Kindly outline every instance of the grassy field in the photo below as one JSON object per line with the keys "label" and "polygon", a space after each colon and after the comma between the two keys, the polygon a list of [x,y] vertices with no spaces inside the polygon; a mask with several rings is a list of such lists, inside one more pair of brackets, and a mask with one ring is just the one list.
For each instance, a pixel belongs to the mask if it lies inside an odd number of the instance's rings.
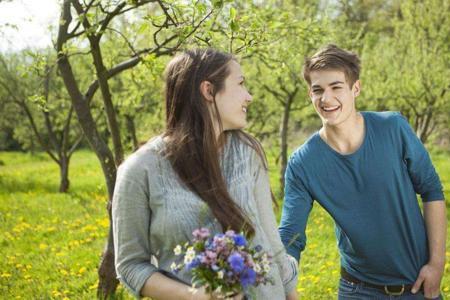
{"label": "grassy field", "polygon": [[[97,281],[96,269],[104,243],[108,225],[105,207],[106,200],[102,174],[95,156],[88,151],[81,151],[74,154],[70,168],[71,192],[67,194],[58,194],[58,168],[45,154],[28,155],[30,154],[0,152],[0,298],[9,299],[94,299]],[[316,204],[309,219],[307,231],[315,233],[309,235],[307,248],[302,257],[301,272],[298,289],[303,299],[332,299],[336,297],[339,263],[332,219]],[[446,191],[446,198],[450,200],[450,154],[433,154],[433,160],[440,175]],[[444,295],[450,298],[450,265],[447,263],[442,286]],[[121,286],[117,295],[117,299],[133,299]],[[274,167],[271,171],[271,179],[276,191],[278,182],[277,171]],[[447,243],[447,260],[450,261],[450,239]]]}

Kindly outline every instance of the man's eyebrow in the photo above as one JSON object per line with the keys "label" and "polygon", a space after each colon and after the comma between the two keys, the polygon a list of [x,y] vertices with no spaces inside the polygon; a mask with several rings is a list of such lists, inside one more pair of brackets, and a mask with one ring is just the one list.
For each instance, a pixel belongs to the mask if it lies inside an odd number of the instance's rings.
{"label": "man's eyebrow", "polygon": [[[329,85],[328,83],[328,86],[332,86],[340,84],[344,84],[344,82],[340,81],[333,81],[335,82],[331,82]],[[312,89],[317,88],[323,88],[320,85],[316,84],[315,84],[311,86]]]}

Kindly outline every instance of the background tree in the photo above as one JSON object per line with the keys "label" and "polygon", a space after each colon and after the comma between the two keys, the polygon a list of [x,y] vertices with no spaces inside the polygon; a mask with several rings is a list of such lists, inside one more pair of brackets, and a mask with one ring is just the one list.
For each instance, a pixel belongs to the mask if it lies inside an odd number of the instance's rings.
{"label": "background tree", "polygon": [[366,93],[364,97],[370,105],[376,109],[399,110],[406,116],[421,140],[425,143],[433,132],[440,132],[449,126],[450,96],[450,46],[449,42],[450,32],[450,18],[448,13],[450,6],[449,1],[430,0],[425,3],[417,3],[413,1],[404,1],[399,9],[399,12],[393,23],[394,31],[392,36],[369,37],[366,42],[363,57],[365,71],[363,81],[367,78]]}
{"label": "background tree", "polygon": [[72,126],[73,110],[55,73],[55,68],[49,65],[49,57],[39,54],[35,54],[31,57],[10,55],[8,62],[4,56],[0,56],[0,71],[3,76],[0,79],[0,84],[9,100],[20,108],[25,115],[31,129],[21,138],[26,140],[30,138],[28,133],[32,133],[39,145],[60,168],[60,179],[59,192],[67,192],[69,187],[69,164],[71,156],[83,138],[81,132],[75,133]]}

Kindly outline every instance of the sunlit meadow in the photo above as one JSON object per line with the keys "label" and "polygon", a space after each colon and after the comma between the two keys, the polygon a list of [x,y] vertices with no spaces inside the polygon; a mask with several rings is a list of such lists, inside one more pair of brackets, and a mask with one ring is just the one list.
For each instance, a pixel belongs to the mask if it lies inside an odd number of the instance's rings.
{"label": "sunlit meadow", "polygon": [[[71,183],[70,194],[58,194],[58,167],[44,154],[0,153],[0,298],[9,299],[95,299],[97,280],[96,268],[104,245],[108,224],[105,207],[106,199],[102,174],[95,156],[86,150],[75,153],[71,163],[70,175]],[[332,219],[316,204],[309,219],[307,231],[308,237],[308,245],[302,256],[301,273],[298,285],[298,290],[303,299],[332,299],[336,297],[339,263]],[[432,156],[446,191],[446,198],[450,199],[450,154],[438,153]],[[450,266],[447,262],[442,286],[444,295],[450,297]],[[278,188],[278,171],[272,167],[271,172],[271,180],[277,194]],[[132,299],[132,297],[120,286],[116,299]],[[447,260],[450,261],[450,240],[447,244]],[[271,159],[271,166],[276,163]]]}

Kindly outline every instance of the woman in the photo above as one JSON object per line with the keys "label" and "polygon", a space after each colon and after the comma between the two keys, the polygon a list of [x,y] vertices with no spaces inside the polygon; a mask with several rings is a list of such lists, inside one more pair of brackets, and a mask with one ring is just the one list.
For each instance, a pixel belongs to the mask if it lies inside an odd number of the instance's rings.
{"label": "woman", "polygon": [[[213,234],[229,229],[248,232],[252,245],[261,245],[264,250],[275,255],[270,275],[275,285],[259,286],[253,289],[257,299],[296,299],[297,266],[295,259],[286,255],[276,228],[276,223],[272,209],[270,186],[261,147],[254,139],[240,130],[246,125],[247,108],[252,99],[244,84],[244,78],[239,63],[230,55],[209,49],[187,51],[176,57],[168,65],[166,71],[166,130],[164,134],[151,140],[125,161],[119,168],[113,202],[113,220],[116,266],[118,277],[136,296],[148,296],[154,299],[212,299],[203,289],[193,290],[189,285],[191,277],[188,271],[180,271],[176,278],[169,273],[171,264],[175,261],[174,247],[192,239],[192,230],[201,227],[208,227]],[[152,256],[158,264],[150,263]]]}

